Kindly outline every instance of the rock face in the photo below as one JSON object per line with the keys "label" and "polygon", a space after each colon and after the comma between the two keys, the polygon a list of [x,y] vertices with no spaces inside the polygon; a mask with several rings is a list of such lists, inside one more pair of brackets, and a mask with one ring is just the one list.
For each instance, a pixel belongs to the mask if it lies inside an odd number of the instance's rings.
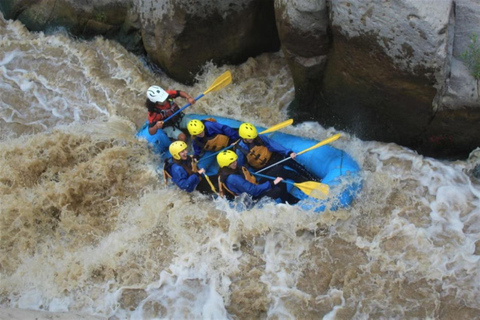
{"label": "rock face", "polygon": [[278,51],[280,47],[274,19],[273,0],[200,0],[192,2],[191,0],[140,0],[137,7],[142,23],[142,36],[147,53],[155,63],[159,65],[173,78],[185,83],[191,83],[206,61],[212,61],[216,64],[232,63],[236,64],[246,61],[249,57],[257,55],[263,52]]}
{"label": "rock face", "polygon": [[0,8],[6,19],[19,19],[30,31],[41,31],[62,27],[73,35],[88,38],[98,34],[118,41],[128,49],[137,53],[145,53],[170,76],[176,80],[188,84],[193,82],[195,76],[208,60],[218,64],[230,63],[235,64],[244,62],[250,57],[266,52],[278,51],[280,46],[275,24],[273,0],[94,0],[1,0]]}
{"label": "rock face", "polygon": [[[443,80],[448,72],[448,47],[453,38],[449,26],[452,21],[452,2],[429,0],[421,1],[409,0],[391,1],[375,0],[367,3],[354,1],[332,1],[330,14],[334,41],[321,92],[321,98],[317,100],[319,107],[317,112],[323,116],[327,124],[353,129],[354,133],[364,139],[396,142],[418,150],[424,144],[424,133],[433,119],[438,105],[435,105],[436,95],[443,90]],[[350,113],[351,117],[344,116]]]}
{"label": "rock face", "polygon": [[[328,34],[328,30],[329,20],[326,0],[312,1],[275,0],[275,10],[276,22],[282,49],[287,60],[294,80],[296,94],[297,104],[303,106],[309,106],[313,105],[313,99],[321,86],[321,82],[331,44],[331,40]],[[305,117],[313,116],[311,111],[305,110]],[[296,114],[297,118],[300,116]]]}
{"label": "rock face", "polygon": [[[298,64],[290,63],[296,89],[296,101],[292,106],[294,115],[301,119],[315,119],[323,124],[352,132],[363,139],[395,142],[414,149],[425,155],[444,157],[463,157],[480,144],[480,100],[476,88],[478,83],[459,60],[460,51],[466,48],[468,40],[459,30],[479,31],[480,4],[473,1],[431,0],[418,1],[412,0],[377,0],[369,1],[327,0],[331,37],[328,50],[326,48],[328,31],[312,28],[308,29],[315,35],[307,34],[303,23],[310,14],[318,13],[317,9],[304,10],[301,17],[296,13],[287,17],[277,14],[277,25],[282,25],[279,20],[289,20],[290,38],[297,38],[297,44],[306,39],[298,49],[287,44],[281,36],[282,49],[291,61],[307,61],[309,48],[320,48],[327,53],[326,63],[317,56],[316,63],[310,58],[311,63],[302,65],[307,72],[299,72]],[[276,0],[277,7],[299,7],[298,3],[308,3],[304,1]],[[297,90],[307,87],[301,84],[306,80],[310,86],[307,90]],[[319,6],[323,5],[323,1],[316,1]]]}
{"label": "rock face", "polygon": [[425,155],[441,157],[463,157],[480,145],[480,98],[479,83],[461,57],[471,43],[472,35],[480,35],[480,3],[476,0],[372,0],[368,1],[348,0],[197,0],[1,0],[0,9],[6,18],[20,20],[31,30],[47,30],[61,26],[73,34],[84,37],[100,35],[117,40],[131,50],[145,53],[171,77],[186,84],[192,83],[195,76],[207,62],[236,64],[263,52],[276,51],[281,47],[289,65],[295,85],[295,100],[291,106],[292,114],[297,120],[314,119],[322,124],[351,132],[364,139],[394,142],[412,148]]}
{"label": "rock face", "polygon": [[364,139],[391,141],[410,147],[426,155],[441,157],[463,157],[480,145],[480,114],[479,81],[473,78],[460,57],[468,46],[472,34],[480,35],[480,2],[473,0],[440,0],[417,1],[411,0],[385,1],[310,1],[276,0],[276,21],[282,48],[289,63],[296,89],[296,100],[292,105],[292,115],[301,120],[314,119],[325,125],[349,131]]}
{"label": "rock face", "polygon": [[63,28],[70,33],[77,36],[88,38],[100,35],[116,40],[130,50],[138,53],[143,52],[143,46],[140,31],[140,26],[138,16],[133,9],[133,0],[98,0],[94,1],[84,0],[2,0],[0,3],[0,10],[3,12],[6,19],[15,19],[21,21],[30,31],[49,31],[53,29]]}
{"label": "rock face", "polygon": [[[455,19],[453,47],[450,48],[452,54],[450,72],[445,78],[446,88],[439,100],[439,107],[434,119],[426,134],[430,141],[439,141],[430,145],[429,153],[435,156],[443,152],[447,155],[464,155],[475,148],[480,146],[480,79],[475,79],[460,57],[462,53],[467,52],[473,35],[480,36],[480,3],[476,0],[455,0]],[[480,55],[480,38],[478,48]],[[480,61],[476,62],[480,65]]]}

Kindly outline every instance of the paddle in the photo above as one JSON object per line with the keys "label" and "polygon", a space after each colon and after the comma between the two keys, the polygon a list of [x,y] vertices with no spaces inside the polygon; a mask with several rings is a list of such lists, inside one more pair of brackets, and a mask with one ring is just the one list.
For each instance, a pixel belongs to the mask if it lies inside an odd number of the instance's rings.
{"label": "paddle", "polygon": [[[321,183],[312,181],[308,181],[300,183],[296,183],[286,180],[282,180],[282,182],[293,185],[303,192],[307,195],[318,199],[323,200],[328,196],[329,192],[329,185]],[[276,179],[276,177],[260,174],[256,172],[252,172],[252,174],[258,176],[274,180]]]}
{"label": "paddle", "polygon": [[[265,130],[259,133],[260,134],[270,133],[271,132],[276,131],[292,124],[293,123],[293,119],[289,119],[285,121],[284,121]],[[216,155],[221,152],[230,148],[231,148],[241,140],[237,140],[237,141],[226,147],[214,153],[202,158],[201,160],[204,160]]]}
{"label": "paddle", "polygon": [[293,119],[289,119],[287,120],[282,122],[267,129],[259,133],[260,134],[264,134],[276,131],[280,129],[290,125],[293,123]]}
{"label": "paddle", "polygon": [[[313,146],[306,149],[297,153],[297,156],[312,150],[329,143],[334,141],[340,138],[341,134],[339,133],[331,137],[321,141]],[[287,158],[281,160],[273,164],[258,171],[256,172],[259,173],[277,165],[283,162],[287,161],[291,159],[291,157],[287,157]]]}
{"label": "paddle", "polygon": [[208,175],[204,173],[205,174],[203,174],[211,188],[212,191],[216,194],[218,194]]}
{"label": "paddle", "polygon": [[[207,90],[203,93],[198,96],[194,99],[196,101],[203,97],[206,94],[212,91],[215,91],[220,89],[226,86],[231,83],[232,80],[230,71],[226,71],[226,72],[219,76]],[[164,124],[166,122],[179,113],[191,105],[191,103],[188,103],[180,109],[164,120],[163,119]]]}

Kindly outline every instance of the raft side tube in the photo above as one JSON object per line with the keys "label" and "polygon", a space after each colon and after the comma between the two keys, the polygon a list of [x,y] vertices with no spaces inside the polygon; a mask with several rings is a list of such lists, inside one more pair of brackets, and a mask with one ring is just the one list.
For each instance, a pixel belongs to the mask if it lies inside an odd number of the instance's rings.
{"label": "raft side tube", "polygon": [[[324,145],[298,156],[296,160],[303,165],[313,174],[321,179],[323,183],[328,184],[331,189],[331,196],[326,200],[319,200],[307,196],[302,192],[295,188],[292,192],[297,198],[306,200],[299,203],[305,210],[313,210],[320,213],[326,209],[336,210],[350,205],[362,187],[362,179],[360,175],[360,168],[357,162],[346,152],[328,145]],[[310,147],[319,142],[316,140],[292,135],[276,131],[272,133],[267,134],[269,138],[273,139],[281,144],[286,148],[291,150],[297,153]],[[172,157],[168,152],[168,146],[172,143],[161,129],[154,135],[148,134],[148,122],[138,132],[137,137],[146,139],[153,151],[167,157]],[[186,114],[185,116],[187,121],[194,119],[203,120],[209,118],[214,118],[220,123],[227,125],[233,128],[238,128],[242,122],[237,120],[216,116],[193,114]],[[214,175],[218,173],[218,167],[215,156],[206,157],[213,153],[208,151],[199,162],[199,166],[206,170],[207,175]],[[256,131],[260,132],[268,128],[258,126]]]}

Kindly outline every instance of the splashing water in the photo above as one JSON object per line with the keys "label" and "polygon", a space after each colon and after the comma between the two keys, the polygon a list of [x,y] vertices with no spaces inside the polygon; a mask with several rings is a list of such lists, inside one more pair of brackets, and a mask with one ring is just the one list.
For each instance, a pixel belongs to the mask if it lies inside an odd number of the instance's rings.
{"label": "splashing water", "polygon": [[[287,119],[286,108],[294,96],[293,82],[281,53],[260,55],[238,66],[217,66],[207,63],[196,85],[187,87],[147,68],[141,59],[127,52],[119,44],[99,38],[87,42],[74,40],[63,34],[49,35],[28,32],[19,22],[0,20],[0,123],[0,251],[0,306],[40,310],[77,312],[123,319],[177,318],[245,319],[260,318],[279,319],[454,318],[480,319],[480,182],[470,174],[480,162],[480,150],[476,150],[466,161],[445,162],[424,157],[394,144],[361,141],[347,134],[332,145],[351,154],[363,167],[364,188],[350,208],[318,214],[287,205],[276,205],[267,201],[248,211],[237,211],[221,199],[213,200],[198,193],[187,194],[164,182],[155,171],[161,161],[148,150],[145,142],[135,139],[135,132],[146,120],[145,91],[152,84],[186,91],[195,96],[204,91],[224,70],[232,71],[233,83],[220,91],[207,95],[185,111],[230,117],[268,127]],[[287,133],[322,140],[336,132],[309,121],[283,130]]]}

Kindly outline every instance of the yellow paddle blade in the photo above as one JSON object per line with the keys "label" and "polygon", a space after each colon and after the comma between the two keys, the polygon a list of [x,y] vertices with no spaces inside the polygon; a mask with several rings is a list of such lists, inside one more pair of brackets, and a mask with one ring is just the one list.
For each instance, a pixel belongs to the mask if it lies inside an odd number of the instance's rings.
{"label": "yellow paddle blade", "polygon": [[259,133],[259,134],[263,134],[268,133],[279,130],[280,129],[290,125],[293,123],[293,119],[290,119],[283,122],[273,126],[268,129],[265,130]]}
{"label": "yellow paddle blade", "polygon": [[224,73],[216,79],[212,85],[203,93],[205,94],[209,93],[207,92],[218,90],[226,86],[231,83],[232,80],[230,71],[227,71]]}
{"label": "yellow paddle blade", "polygon": [[329,186],[326,184],[321,183],[312,181],[305,181],[307,182],[298,183],[294,183],[294,187],[295,186],[303,192],[309,196],[322,200],[326,199],[329,193]]}
{"label": "yellow paddle blade", "polygon": [[299,155],[324,145],[334,141],[340,138],[341,134],[339,133],[335,135],[322,141],[311,147],[302,151],[298,152],[297,155]]}

